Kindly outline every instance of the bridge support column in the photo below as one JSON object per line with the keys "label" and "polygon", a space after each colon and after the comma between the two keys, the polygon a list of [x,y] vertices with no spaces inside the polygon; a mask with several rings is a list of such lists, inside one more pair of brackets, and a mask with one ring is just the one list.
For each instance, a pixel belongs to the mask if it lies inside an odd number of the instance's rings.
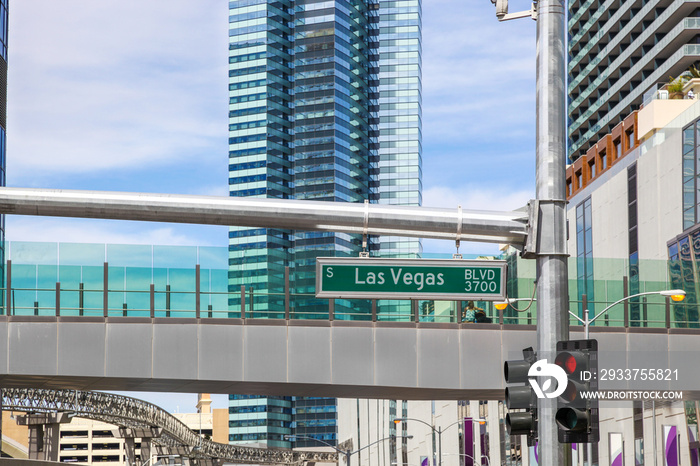
{"label": "bridge support column", "polygon": [[27,426],[29,429],[29,438],[28,453],[29,459],[58,462],[59,456],[60,424],[70,422],[71,417],[65,412],[45,414],[30,414],[17,416],[16,420],[18,425]]}
{"label": "bridge support column", "polygon": [[[151,455],[151,439],[160,437],[162,432],[162,428],[150,427],[152,428],[136,428],[121,427],[112,430],[112,434],[116,438],[124,439],[125,443],[126,466],[137,466],[147,463]],[[136,438],[141,439],[140,462],[137,462],[135,443]]]}
{"label": "bridge support column", "polygon": [[[126,466],[138,466],[136,456],[135,441],[135,437],[125,437],[124,440],[124,447],[126,459]],[[144,464],[144,460],[142,455],[140,464]]]}
{"label": "bridge support column", "polygon": [[152,454],[152,438],[141,438],[140,456],[141,466],[148,461]]}

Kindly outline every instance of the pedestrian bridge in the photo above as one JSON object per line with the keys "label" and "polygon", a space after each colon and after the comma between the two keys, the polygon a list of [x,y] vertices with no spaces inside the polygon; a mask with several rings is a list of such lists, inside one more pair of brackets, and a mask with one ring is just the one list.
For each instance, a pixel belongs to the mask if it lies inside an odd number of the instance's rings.
{"label": "pedestrian bridge", "polygon": [[[411,399],[499,399],[503,397],[502,361],[521,357],[521,349],[536,345],[534,306],[522,303],[523,312],[495,310],[490,302],[479,302],[493,323],[460,323],[464,302],[418,301],[319,300],[308,294],[297,294],[290,290],[287,270],[280,293],[228,281],[228,249],[12,242],[8,244],[4,286],[0,290],[0,386],[93,390],[192,392]],[[693,364],[700,348],[696,298],[689,292],[690,303],[672,304],[657,295],[614,307],[593,326],[591,335],[599,340],[601,369],[661,369],[674,371],[670,381],[600,381],[601,388],[696,390],[700,385],[700,374]],[[586,304],[576,279],[570,279],[571,309],[580,313],[584,306],[599,310],[622,297],[639,292],[688,287],[665,281],[671,266],[665,261],[636,264],[633,286],[624,277],[631,265],[624,261],[604,260],[593,265],[597,275],[618,278],[595,281],[595,299]],[[513,260],[509,265],[509,296],[532,297],[534,267],[532,261]],[[572,317],[572,338],[582,338],[581,328]],[[570,259],[570,277],[576,277],[576,259]]]}
{"label": "pedestrian bridge", "polygon": [[[0,318],[0,382],[3,387],[68,388],[83,390],[119,390],[226,393],[410,399],[499,399],[503,397],[502,364],[504,360],[518,358],[522,348],[535,345],[535,328],[527,325],[413,323],[219,319],[4,316]],[[647,388],[691,391],[700,388],[700,377],[692,354],[700,354],[700,331],[693,329],[600,328],[591,333],[600,342],[600,369],[677,369],[672,379],[662,382],[601,383],[601,388]]]}

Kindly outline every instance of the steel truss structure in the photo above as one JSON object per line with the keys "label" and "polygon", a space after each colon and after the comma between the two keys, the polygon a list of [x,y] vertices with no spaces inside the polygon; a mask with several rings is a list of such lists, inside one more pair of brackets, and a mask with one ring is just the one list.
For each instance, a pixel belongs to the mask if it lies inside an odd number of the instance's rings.
{"label": "steel truss structure", "polygon": [[338,452],[295,451],[280,449],[265,449],[224,444],[201,438],[198,433],[190,429],[181,421],[156,405],[138,399],[107,393],[90,391],[2,388],[2,410],[37,413],[66,412],[75,416],[109,423],[119,427],[146,429],[160,428],[161,435],[152,439],[154,443],[170,449],[185,450],[190,457],[201,459],[216,459],[231,463],[276,464],[300,464],[308,462],[338,462]]}

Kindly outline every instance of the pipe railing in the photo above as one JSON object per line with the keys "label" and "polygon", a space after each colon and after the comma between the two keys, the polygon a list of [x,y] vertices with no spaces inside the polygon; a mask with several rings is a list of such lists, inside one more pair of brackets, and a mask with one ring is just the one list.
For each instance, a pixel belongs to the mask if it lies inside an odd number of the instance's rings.
{"label": "pipe railing", "polygon": [[[318,299],[307,293],[299,294],[288,292],[264,293],[242,286],[234,291],[203,291],[157,290],[153,284],[149,290],[106,289],[107,299],[103,299],[104,289],[88,289],[82,283],[77,287],[65,287],[58,281],[54,287],[36,288],[0,287],[0,315],[15,316],[93,317],[116,318],[122,317],[159,318],[224,319],[330,320],[378,322],[431,323],[474,325],[486,325],[474,322],[461,322],[461,309],[465,307],[466,301],[402,300]],[[661,297],[657,303],[645,298],[629,304],[629,308],[619,309],[596,322],[596,327],[700,328],[697,317],[700,312],[698,304],[674,303]],[[507,309],[499,312],[492,302],[478,302],[491,322],[487,325],[536,325],[536,316],[532,309],[522,313]],[[607,306],[611,301],[604,300],[588,301],[584,295],[581,300],[570,300],[570,308],[574,313],[587,306],[594,308]],[[576,326],[580,324],[574,317],[570,317],[570,325]],[[202,303],[197,310],[196,301]],[[520,298],[520,302],[531,298]]]}

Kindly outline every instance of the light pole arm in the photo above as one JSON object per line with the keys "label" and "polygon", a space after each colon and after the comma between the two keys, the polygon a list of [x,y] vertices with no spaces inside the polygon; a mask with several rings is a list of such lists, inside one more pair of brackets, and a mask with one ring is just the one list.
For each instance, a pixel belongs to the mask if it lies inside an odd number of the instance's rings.
{"label": "light pole arm", "polygon": [[291,435],[287,435],[283,436],[287,439],[294,437],[296,437],[309,440],[313,440],[320,443],[332,448],[338,452],[338,453],[347,454],[348,452],[340,449],[333,445],[320,439],[313,437],[302,435],[295,434]]}
{"label": "light pole arm", "polygon": [[[356,450],[349,453],[347,455],[351,455],[359,452],[376,444],[390,439],[394,436],[389,436],[391,437],[386,437],[375,441],[364,446]],[[395,436],[397,438],[412,438],[412,436]]]}
{"label": "light pole arm", "polygon": [[580,322],[585,325],[592,323],[609,310],[614,306],[623,302],[630,299],[642,296],[649,295],[661,294],[662,293],[657,291],[655,292],[645,292],[632,295],[623,298],[616,301],[605,308],[596,315],[590,320],[588,318],[588,309],[585,310],[586,314],[585,316],[586,318],[585,320],[581,318],[570,310],[568,311],[570,315],[577,319]]}
{"label": "light pole arm", "polygon": [[451,427],[455,425],[457,425],[463,422],[463,420],[458,420],[454,422],[446,427],[442,429],[441,428],[441,432],[443,432],[450,428]]}
{"label": "light pole arm", "polygon": [[[582,319],[577,315],[571,311],[569,309],[569,314],[575,318],[580,322],[585,325],[586,325],[586,321]],[[586,311],[587,313],[587,310]]]}
{"label": "light pole arm", "polygon": [[597,314],[596,316],[589,320],[589,324],[593,322],[612,307],[620,303],[633,298],[647,295],[660,294],[660,292],[643,292],[645,293],[640,293],[623,298],[615,302],[608,306]]}
{"label": "light pole arm", "polygon": [[397,421],[397,420],[401,422],[408,421],[414,421],[419,422],[425,425],[430,428],[434,431],[438,431],[435,427],[428,423],[422,420],[414,418],[398,418],[394,420]]}

